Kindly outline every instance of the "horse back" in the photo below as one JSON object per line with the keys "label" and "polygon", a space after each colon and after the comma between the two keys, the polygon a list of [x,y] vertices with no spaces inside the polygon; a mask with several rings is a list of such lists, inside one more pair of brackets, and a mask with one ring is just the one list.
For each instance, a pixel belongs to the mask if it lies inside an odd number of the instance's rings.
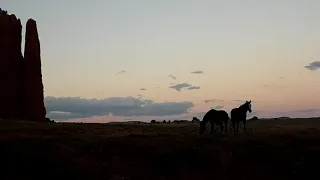
{"label": "horse back", "polygon": [[242,112],[241,109],[237,108],[235,108],[231,110],[231,119],[246,118],[246,112]]}
{"label": "horse back", "polygon": [[236,116],[238,108],[233,108],[235,109],[232,109],[230,115],[231,113],[231,117]]}
{"label": "horse back", "polygon": [[217,110],[212,109],[208,111],[203,117],[203,121],[206,120],[208,120],[214,117],[215,117],[216,111]]}
{"label": "horse back", "polygon": [[224,119],[222,120],[229,119],[229,116],[227,112],[223,110],[219,110],[218,112],[219,116],[219,118]]}

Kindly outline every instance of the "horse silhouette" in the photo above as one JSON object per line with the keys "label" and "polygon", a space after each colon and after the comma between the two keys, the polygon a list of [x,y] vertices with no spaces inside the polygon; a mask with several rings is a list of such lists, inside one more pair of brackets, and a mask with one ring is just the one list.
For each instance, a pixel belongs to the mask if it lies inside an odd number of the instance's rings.
{"label": "horse silhouette", "polygon": [[247,111],[252,112],[251,107],[251,99],[250,101],[246,101],[245,103],[241,105],[237,108],[232,109],[231,112],[231,120],[233,128],[234,136],[237,132],[238,134],[238,127],[240,122],[242,121],[244,126],[244,132],[246,132],[246,125]]}
{"label": "horse silhouette", "polygon": [[225,125],[225,131],[227,134],[227,125],[229,118],[228,114],[227,112],[223,110],[219,110],[211,109],[204,115],[203,119],[200,123],[200,128],[199,133],[202,134],[204,133],[205,129],[207,123],[210,122],[211,126],[211,135],[214,131],[215,133],[214,124],[216,124],[220,125],[220,133],[222,133],[224,127],[223,126],[223,122]]}

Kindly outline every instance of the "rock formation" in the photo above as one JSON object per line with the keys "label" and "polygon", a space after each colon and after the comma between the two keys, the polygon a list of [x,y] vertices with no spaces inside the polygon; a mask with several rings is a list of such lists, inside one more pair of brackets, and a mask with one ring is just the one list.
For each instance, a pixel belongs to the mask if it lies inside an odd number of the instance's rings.
{"label": "rock formation", "polygon": [[40,45],[35,21],[31,19],[28,20],[26,28],[26,37],[24,57],[23,58],[21,50],[22,32],[22,26],[20,20],[14,15],[10,15],[0,14],[0,86],[1,84],[0,93],[0,119],[18,119],[34,121],[45,121],[46,109],[45,111],[44,103],[41,67],[40,50]]}
{"label": "rock formation", "polygon": [[26,24],[25,47],[24,55],[25,71],[25,96],[27,104],[26,110],[26,118],[31,120],[34,119],[40,120],[41,119],[45,120],[46,110],[44,104],[43,88],[41,67],[40,46],[39,38],[38,37],[37,26],[35,20],[29,19]]}

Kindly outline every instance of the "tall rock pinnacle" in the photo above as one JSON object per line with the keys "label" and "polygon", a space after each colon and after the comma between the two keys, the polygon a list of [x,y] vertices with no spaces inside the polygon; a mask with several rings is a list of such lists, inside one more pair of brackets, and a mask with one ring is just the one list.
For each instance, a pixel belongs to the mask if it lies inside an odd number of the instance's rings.
{"label": "tall rock pinnacle", "polygon": [[41,62],[40,49],[40,44],[37,29],[37,24],[33,19],[29,19],[26,24],[25,45],[24,57],[25,63],[25,95],[26,93],[25,99],[27,104],[26,113],[26,118],[32,120],[38,121],[42,121],[45,119],[46,111],[44,104],[44,99],[43,92],[44,94],[44,89],[42,81]]}

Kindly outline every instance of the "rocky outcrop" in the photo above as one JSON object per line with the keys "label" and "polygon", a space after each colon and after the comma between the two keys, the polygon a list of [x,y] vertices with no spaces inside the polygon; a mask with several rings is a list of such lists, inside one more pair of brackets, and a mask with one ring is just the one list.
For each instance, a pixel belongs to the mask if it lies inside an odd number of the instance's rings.
{"label": "rocky outcrop", "polygon": [[43,88],[41,70],[40,45],[35,21],[29,18],[27,25],[25,49],[24,58],[21,52],[22,30],[22,26],[20,20],[14,15],[10,15],[0,14],[0,90],[0,118],[5,119],[19,119],[35,121],[45,121],[45,113],[46,115],[43,99]]}
{"label": "rocky outcrop", "polygon": [[36,22],[32,19],[28,19],[26,26],[25,45],[24,57],[25,65],[25,96],[27,104],[26,110],[26,118],[31,120],[32,119],[39,120],[44,119],[46,114],[46,110],[44,106],[43,86],[42,79],[41,65],[40,48],[40,44],[38,35]]}
{"label": "rocky outcrop", "polygon": [[18,104],[21,104],[22,96],[21,92],[22,86],[22,74],[21,70],[23,69],[23,57],[21,51],[21,34],[22,28],[20,20],[13,15],[0,15],[0,88],[0,118],[4,119],[19,118],[23,118],[22,111],[22,107]]}

